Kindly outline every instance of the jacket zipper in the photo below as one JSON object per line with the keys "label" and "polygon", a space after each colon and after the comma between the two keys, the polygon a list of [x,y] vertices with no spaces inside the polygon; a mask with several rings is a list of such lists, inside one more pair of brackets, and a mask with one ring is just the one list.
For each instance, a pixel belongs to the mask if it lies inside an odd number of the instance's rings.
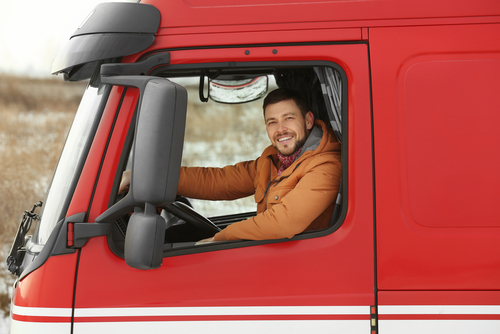
{"label": "jacket zipper", "polygon": [[[272,186],[275,187],[283,180],[287,178],[299,167],[302,162],[301,162],[297,164],[293,170],[289,175],[283,176],[280,179],[276,180],[271,180],[272,174],[271,167],[270,170],[269,177],[270,181],[268,183],[264,192],[264,198],[266,207],[265,208],[267,211],[268,203],[267,193],[270,187],[273,182],[275,182],[277,183]],[[276,167],[272,158],[270,154],[267,158],[270,160],[270,164],[272,164]]]}

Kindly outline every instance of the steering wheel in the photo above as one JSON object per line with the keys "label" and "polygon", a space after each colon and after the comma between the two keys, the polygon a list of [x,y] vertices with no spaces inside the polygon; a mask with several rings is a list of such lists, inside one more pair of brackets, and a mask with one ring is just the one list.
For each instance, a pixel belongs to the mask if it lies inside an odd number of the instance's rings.
{"label": "steering wheel", "polygon": [[[175,225],[167,228],[167,232],[172,229],[185,229],[187,228],[181,225],[187,225],[190,227],[186,227],[192,232],[188,233],[193,237],[193,233],[195,233],[198,240],[213,237],[213,235],[222,230],[218,227],[211,221],[197,212],[190,206],[180,200],[176,200],[176,201],[170,204],[161,207],[178,218],[183,220],[187,224]],[[186,234],[184,231],[182,234]]]}

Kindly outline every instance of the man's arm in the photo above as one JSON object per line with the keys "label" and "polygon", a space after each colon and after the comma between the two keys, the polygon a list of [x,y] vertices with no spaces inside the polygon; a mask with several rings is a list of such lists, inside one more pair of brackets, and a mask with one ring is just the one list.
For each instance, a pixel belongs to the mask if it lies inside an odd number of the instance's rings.
{"label": "man's arm", "polygon": [[[248,161],[239,163],[233,166],[228,166],[221,168],[187,167],[181,167],[178,188],[178,195],[196,199],[215,200],[229,200],[236,199],[252,195],[255,191],[253,181],[255,174],[256,161]],[[119,188],[119,194],[123,193],[128,191],[130,186],[131,170],[125,170],[122,175],[122,179]]]}
{"label": "man's arm", "polygon": [[341,168],[339,161],[329,161],[313,167],[302,177],[293,190],[284,196],[281,202],[274,205],[266,211],[246,220],[232,224],[225,229],[214,236],[216,241],[245,239],[254,240],[276,239],[283,238],[290,238],[297,234],[302,232],[322,213],[335,202],[339,187]]}
{"label": "man's arm", "polygon": [[214,200],[232,200],[249,196],[255,193],[255,189],[254,182],[256,161],[249,161],[239,163],[233,166],[228,166],[221,168],[187,167],[182,167],[180,175],[177,194],[183,196],[197,199]]}

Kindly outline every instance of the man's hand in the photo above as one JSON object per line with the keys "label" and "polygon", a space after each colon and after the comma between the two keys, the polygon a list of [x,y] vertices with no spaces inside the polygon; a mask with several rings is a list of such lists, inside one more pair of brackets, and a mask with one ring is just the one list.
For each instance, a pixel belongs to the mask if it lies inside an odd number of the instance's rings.
{"label": "man's hand", "polygon": [[195,243],[195,245],[200,245],[208,243],[217,242],[214,239],[214,237],[209,238],[203,239]]}
{"label": "man's hand", "polygon": [[123,193],[128,192],[130,186],[131,172],[130,170],[125,170],[122,175],[122,179],[120,184],[118,194],[122,194]]}

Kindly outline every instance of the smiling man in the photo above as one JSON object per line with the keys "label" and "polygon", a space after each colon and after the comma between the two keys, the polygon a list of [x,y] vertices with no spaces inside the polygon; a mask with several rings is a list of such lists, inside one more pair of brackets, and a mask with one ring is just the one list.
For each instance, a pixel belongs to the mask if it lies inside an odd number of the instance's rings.
{"label": "smiling man", "polygon": [[[266,148],[258,159],[220,168],[181,167],[178,189],[178,195],[196,199],[213,200],[232,200],[254,195],[257,206],[257,216],[231,224],[213,237],[202,241],[249,240],[258,240],[288,238],[305,231],[322,229],[328,227],[332,215],[341,177],[340,144],[332,130],[326,127],[325,123],[314,118],[301,94],[296,91],[288,89],[278,89],[268,94],[263,105],[266,130],[272,145]],[[119,193],[126,191],[130,182],[130,171],[126,171],[123,176]]]}
{"label": "smiling man", "polygon": [[264,101],[264,116],[267,133],[272,145],[265,149],[258,159],[220,168],[182,167],[179,181],[178,194],[191,198],[211,200],[230,200],[254,195],[257,206],[257,216],[231,224],[208,241],[241,240],[239,239],[257,240],[289,238],[304,231],[322,229],[328,227],[332,215],[339,186],[341,172],[340,153],[340,144],[331,130],[321,121],[315,120],[302,96],[297,91],[286,89],[278,89],[268,94]]}

